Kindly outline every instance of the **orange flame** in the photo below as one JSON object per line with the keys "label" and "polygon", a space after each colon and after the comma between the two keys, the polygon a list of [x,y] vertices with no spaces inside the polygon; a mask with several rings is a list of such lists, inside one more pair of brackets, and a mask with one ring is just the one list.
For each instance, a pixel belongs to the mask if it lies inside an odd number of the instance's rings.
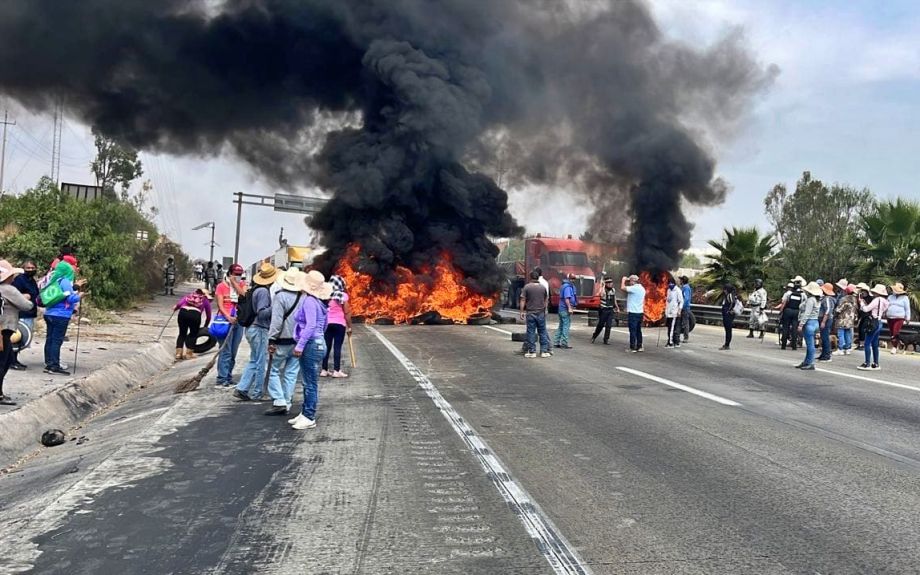
{"label": "orange flame", "polygon": [[657,281],[651,272],[643,272],[640,274],[640,283],[646,288],[646,297],[644,305],[644,319],[647,324],[652,324],[660,322],[664,319],[665,313],[669,275],[666,273],[659,273]]}
{"label": "orange flame", "polygon": [[[392,318],[395,323],[407,323],[412,318],[434,310],[443,317],[459,322],[464,322],[470,317],[490,310],[494,299],[475,293],[463,284],[463,274],[453,265],[449,253],[442,254],[441,260],[433,270],[421,269],[417,274],[407,268],[400,266],[396,267],[397,283],[394,290],[385,292],[375,289],[372,277],[358,270],[358,260],[361,250],[359,245],[353,244],[348,247],[345,256],[335,272],[346,281],[349,291],[352,315],[363,316],[368,323],[380,318]],[[427,276],[423,280],[419,275]]]}

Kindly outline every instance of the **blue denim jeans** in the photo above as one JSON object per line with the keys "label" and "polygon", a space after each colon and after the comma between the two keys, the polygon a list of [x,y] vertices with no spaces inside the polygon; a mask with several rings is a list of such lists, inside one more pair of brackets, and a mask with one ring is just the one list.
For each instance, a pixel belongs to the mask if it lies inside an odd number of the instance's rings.
{"label": "blue denim jeans", "polygon": [[302,415],[308,419],[315,420],[318,397],[318,383],[320,367],[326,353],[326,344],[324,338],[315,338],[307,342],[300,357],[300,365],[303,384],[303,398]]}
{"label": "blue denim jeans", "polygon": [[640,313],[628,313],[629,345],[630,349],[641,349],[643,341],[641,328],[644,314]]}
{"label": "blue denim jeans", "polygon": [[830,338],[833,321],[829,320],[826,323],[825,327],[820,329],[820,333],[822,350],[820,358],[825,359],[829,359],[831,356],[831,342]]}
{"label": "blue denim jeans", "polygon": [[[221,347],[218,358],[217,365],[217,383],[227,386],[232,385],[232,374],[235,363],[237,352],[244,333],[244,328],[234,323],[225,339],[229,340]],[[218,342],[223,345],[223,340]]]}
{"label": "blue denim jeans", "polygon": [[[865,363],[870,364],[879,364],[879,344],[880,336],[883,326],[882,322],[878,321],[878,327],[872,332],[867,334],[866,339],[864,343]],[[874,355],[874,361],[872,361],[873,353]]]}
{"label": "blue denim jeans", "polygon": [[838,350],[849,350],[852,348],[853,332],[853,328],[838,328],[837,332],[838,340]]}
{"label": "blue denim jeans", "polygon": [[253,325],[245,329],[245,335],[250,347],[250,356],[236,389],[254,398],[261,397],[265,372],[267,368],[268,348],[268,329]]}
{"label": "blue denim jeans", "polygon": [[274,406],[290,408],[292,404],[293,392],[300,369],[300,362],[293,354],[295,344],[277,345],[276,350],[272,358],[269,379],[268,390]]}
{"label": "blue denim jeans", "polygon": [[561,302],[558,311],[559,323],[554,336],[554,343],[557,345],[568,346],[569,342],[569,337],[571,322],[571,315],[563,302]]}
{"label": "blue denim jeans", "polygon": [[530,312],[526,314],[527,351],[531,353],[536,353],[536,343],[537,335],[539,334],[541,352],[550,352],[550,342],[546,326],[545,312]]}
{"label": "blue denim jeans", "polygon": [[49,368],[60,368],[60,351],[63,344],[70,320],[68,318],[44,315],[47,330],[44,348],[44,358],[45,366]]}
{"label": "blue denim jeans", "polygon": [[806,347],[806,354],[804,362],[805,365],[813,365],[815,362],[816,349],[815,342],[815,336],[818,330],[819,323],[817,319],[811,319],[806,322],[803,327],[803,336]]}

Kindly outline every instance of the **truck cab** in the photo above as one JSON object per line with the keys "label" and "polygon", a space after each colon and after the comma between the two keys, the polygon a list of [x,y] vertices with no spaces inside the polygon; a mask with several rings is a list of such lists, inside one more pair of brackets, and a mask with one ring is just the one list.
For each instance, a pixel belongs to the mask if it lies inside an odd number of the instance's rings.
{"label": "truck cab", "polygon": [[570,273],[575,275],[574,285],[578,299],[578,308],[595,309],[599,306],[599,297],[595,291],[596,279],[582,241],[570,238],[548,238],[539,236],[525,240],[525,266],[528,271],[539,266],[550,287],[550,306],[554,309],[558,307],[560,300],[560,292],[563,280]]}

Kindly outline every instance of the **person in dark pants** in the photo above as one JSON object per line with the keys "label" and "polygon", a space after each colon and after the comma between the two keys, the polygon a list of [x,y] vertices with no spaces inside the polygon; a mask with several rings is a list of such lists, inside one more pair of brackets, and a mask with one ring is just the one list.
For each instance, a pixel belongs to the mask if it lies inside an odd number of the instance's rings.
{"label": "person in dark pants", "polygon": [[669,281],[666,301],[665,316],[667,321],[668,337],[665,348],[680,348],[680,330],[679,326],[681,311],[683,307],[683,293],[681,288],[677,286],[675,281]]}
{"label": "person in dark pants", "polygon": [[725,284],[723,287],[721,312],[722,310],[723,325],[725,336],[724,343],[720,350],[730,350],[735,319],[737,314],[735,307],[738,300],[736,287],[730,284]]}
{"label": "person in dark pants", "polygon": [[202,326],[201,321],[202,312],[206,314],[205,328],[210,324],[212,312],[209,292],[203,288],[198,288],[192,293],[182,298],[173,309],[179,311],[178,318],[179,333],[176,342],[176,359],[192,359],[194,355],[193,349],[197,341],[198,334]]}
{"label": "person in dark pants", "polygon": [[642,324],[644,317],[644,306],[646,294],[646,290],[641,284],[637,275],[633,274],[628,277],[621,278],[621,289],[626,292],[627,296],[628,326],[630,337],[629,347],[627,351],[634,353],[643,351]]}
{"label": "person in dark pants", "polygon": [[[26,259],[22,266],[24,273],[16,277],[13,282],[13,286],[17,288],[21,293],[28,296],[31,302],[37,302],[39,297],[39,289],[35,277],[37,270],[36,265],[32,259]],[[37,307],[33,307],[32,309],[20,312],[19,317],[19,321],[27,325],[29,329],[34,332],[34,323],[37,316]],[[21,363],[18,358],[18,354],[23,348],[17,348],[13,353],[13,359],[10,368],[19,371],[27,369],[27,366]],[[29,347],[30,343],[25,346]]]}
{"label": "person in dark pants", "polygon": [[49,281],[49,285],[56,283],[60,288],[64,298],[51,305],[46,300],[44,318],[47,330],[44,351],[45,368],[44,373],[69,376],[71,374],[61,366],[60,351],[65,339],[69,323],[74,313],[78,311],[81,298],[74,286],[75,272],[73,267],[68,261],[61,261],[56,265]]}
{"label": "person in dark pants", "polygon": [[25,295],[12,285],[15,277],[23,273],[23,268],[13,268],[11,264],[5,260],[0,260],[0,297],[2,297],[2,313],[0,313],[0,332],[2,347],[0,347],[0,405],[16,405],[3,391],[4,380],[13,362],[13,345],[11,341],[12,336],[19,326],[19,312],[34,310],[35,304]]}
{"label": "person in dark pants", "polygon": [[[322,363],[321,377],[345,378],[349,375],[341,370],[342,364],[341,358],[343,344],[346,336],[352,333],[350,304],[345,279],[338,275],[332,275],[329,280],[333,287],[332,295],[328,303],[327,323],[324,335],[326,346],[326,350]],[[333,370],[329,371],[329,360],[331,354],[333,358]]]}
{"label": "person in dark pants", "polygon": [[837,303],[836,294],[832,284],[826,283],[821,286],[823,296],[820,301],[818,315],[819,329],[821,341],[821,354],[816,360],[829,363],[832,359],[831,338],[831,330],[834,324],[834,313]]}
{"label": "person in dark pants", "polygon": [[692,295],[692,290],[688,276],[685,275],[680,277],[681,287],[683,302],[680,315],[681,329],[681,333],[683,337],[683,343],[687,343],[689,339],[690,329],[690,322]]}
{"label": "person in dark pants", "polygon": [[608,345],[615,314],[619,314],[620,310],[616,298],[616,292],[614,285],[613,278],[608,276],[604,278],[604,284],[600,296],[600,304],[598,318],[598,322],[590,342],[594,343],[599,334],[604,330],[604,334],[603,343]]}
{"label": "person in dark pants", "polygon": [[798,320],[800,306],[804,299],[801,287],[798,282],[791,282],[787,285],[788,291],[784,294],[781,306],[781,349],[785,350],[791,339],[791,349],[796,350],[798,346]]}
{"label": "person in dark pants", "polygon": [[520,314],[522,319],[526,319],[527,333],[527,351],[524,356],[528,358],[536,358],[536,340],[539,335],[541,356],[547,358],[552,356],[550,349],[550,341],[546,326],[546,309],[548,297],[548,293],[540,282],[540,274],[535,270],[530,273],[531,280],[522,291],[520,298]]}

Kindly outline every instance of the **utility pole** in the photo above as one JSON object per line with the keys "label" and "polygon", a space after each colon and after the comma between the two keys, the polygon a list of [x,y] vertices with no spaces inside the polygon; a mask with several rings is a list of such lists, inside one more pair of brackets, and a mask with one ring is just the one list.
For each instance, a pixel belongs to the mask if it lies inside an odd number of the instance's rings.
{"label": "utility pole", "polygon": [[241,219],[243,200],[243,192],[240,191],[235,193],[236,199],[232,201],[238,205],[236,223],[234,257],[234,262],[239,263],[239,250],[241,227]]}
{"label": "utility pole", "polygon": [[215,233],[215,222],[211,221],[202,224],[193,228],[192,227],[193,231],[203,229],[208,227],[211,229],[210,254],[209,261],[212,262],[214,261]]}
{"label": "utility pole", "polygon": [[54,116],[53,138],[52,149],[52,159],[51,178],[57,187],[59,183],[60,175],[61,153],[63,122],[63,100],[59,99],[55,105]]}
{"label": "utility pole", "polygon": [[16,124],[16,121],[9,121],[8,116],[8,111],[5,110],[4,113],[2,141],[2,147],[0,147],[0,195],[2,195],[4,190],[3,185],[4,181],[5,161],[5,153],[7,138],[7,126]]}

